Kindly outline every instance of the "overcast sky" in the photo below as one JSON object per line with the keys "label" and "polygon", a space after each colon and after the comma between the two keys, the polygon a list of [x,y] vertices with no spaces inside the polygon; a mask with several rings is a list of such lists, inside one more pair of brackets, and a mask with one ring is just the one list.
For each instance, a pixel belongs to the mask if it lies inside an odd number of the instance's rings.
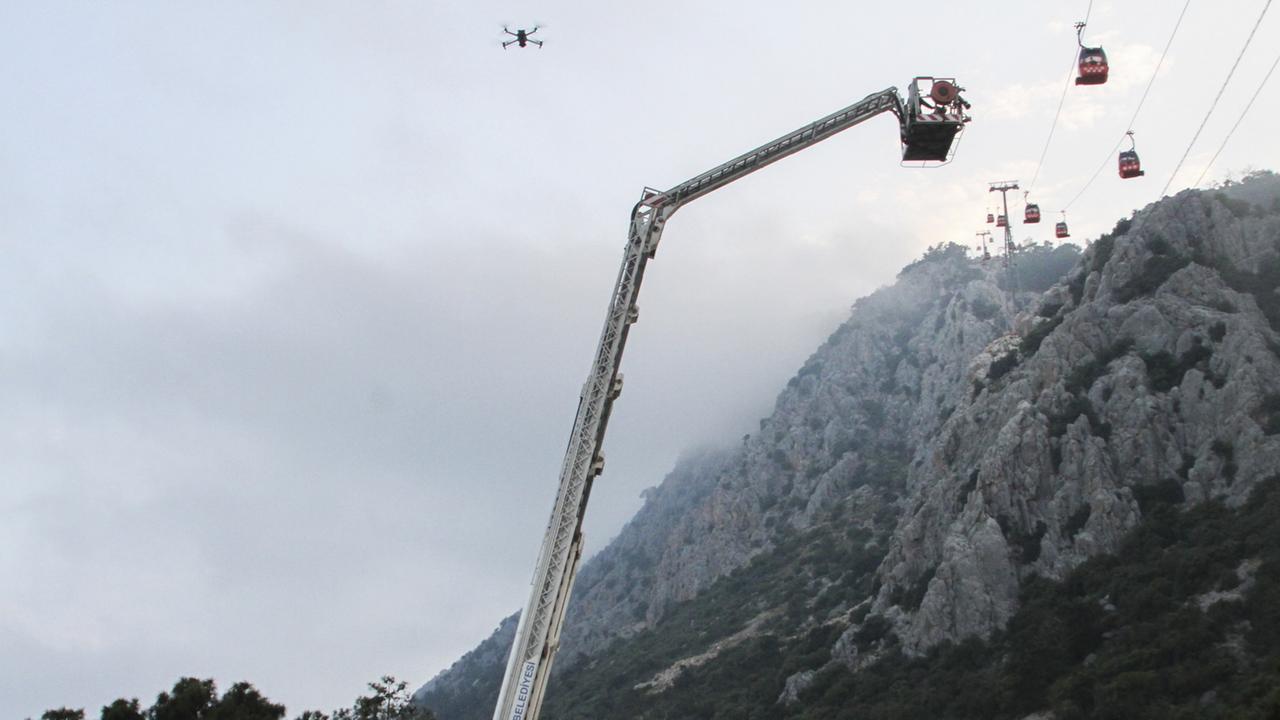
{"label": "overcast sky", "polygon": [[[972,242],[988,207],[987,181],[1032,178],[1075,52],[1074,22],[1088,3],[830,2],[288,2],[28,2],[0,3],[0,612],[0,718],[23,718],[63,704],[96,710],[120,695],[149,702],[182,675],[251,682],[295,713],[345,705],[382,673],[425,682],[524,603],[571,421],[621,255],[629,211],[645,185],[665,188],[869,94],[921,74],[955,75],[968,90],[974,119],[951,166],[935,170],[901,169],[893,119],[880,117],[680,210],[646,276],[640,323],[631,335],[620,399],[586,525],[591,551],[614,535],[685,449],[750,433],[788,377],[864,296],[933,243]],[[1148,176],[1121,184],[1110,163],[1069,216],[1076,239],[1089,239],[1159,195],[1266,0],[1195,1],[1134,130]],[[1070,89],[1034,195],[1051,221],[1122,135],[1182,5],[1172,0],[1095,1],[1087,41],[1104,43],[1114,67],[1108,85]],[[1268,16],[1174,187],[1194,182],[1272,62],[1280,40],[1280,17]],[[1274,85],[1246,118],[1208,177],[1280,165],[1280,145],[1271,133],[1280,105]],[[501,24],[544,24],[545,49],[500,49]],[[1017,236],[1052,236],[1049,221]]]}

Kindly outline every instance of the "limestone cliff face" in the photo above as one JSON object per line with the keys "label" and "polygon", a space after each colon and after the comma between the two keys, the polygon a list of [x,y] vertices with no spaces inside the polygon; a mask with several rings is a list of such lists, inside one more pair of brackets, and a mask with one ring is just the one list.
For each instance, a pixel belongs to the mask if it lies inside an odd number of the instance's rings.
{"label": "limestone cliff face", "polygon": [[[1212,496],[1238,504],[1258,482],[1280,472],[1280,366],[1276,286],[1280,216],[1274,210],[1280,196],[1274,180],[1261,180],[1221,193],[1186,192],[1143,211],[1089,248],[1078,267],[1020,316],[1018,341],[997,343],[976,358],[967,378],[968,393],[907,474],[912,500],[891,541],[872,610],[891,618],[905,647],[919,652],[943,640],[988,634],[1003,625],[1016,609],[1018,582],[1033,573],[1057,579],[1092,555],[1113,551],[1141,516],[1139,498],[1144,493],[1173,493],[1192,503]],[[917,608],[899,601],[912,586],[924,590]]]}
{"label": "limestone cliff face", "polygon": [[[660,485],[646,492],[646,504],[615,540],[582,568],[569,610],[556,673],[565,674],[642,633],[661,633],[671,609],[803,530],[833,518],[866,532],[868,550],[883,558],[871,582],[834,584],[811,572],[813,587],[848,594],[831,613],[795,622],[843,627],[828,659],[857,670],[890,642],[917,654],[942,641],[989,634],[1004,625],[1017,608],[1019,582],[1033,574],[1058,578],[1090,556],[1111,551],[1142,516],[1142,500],[1154,493],[1190,504],[1211,496],[1239,503],[1254,485],[1280,470],[1280,184],[1273,175],[1217,192],[1187,192],[1148,207],[1079,254],[1068,249],[1031,248],[1020,255],[1017,296],[1002,289],[1003,267],[970,260],[957,246],[936,249],[903,271],[895,284],[855,303],[850,318],[813,354],[779,396],[773,413],[735,448],[689,453]],[[419,691],[418,698],[448,720],[488,717],[503,662],[489,649],[457,664]],[[811,675],[801,670],[787,683],[792,701]],[[478,709],[445,712],[466,695]],[[770,632],[796,634],[773,619]]]}
{"label": "limestone cliff face", "polygon": [[895,514],[902,489],[900,468],[937,430],[944,417],[967,399],[969,364],[1011,321],[1005,295],[995,284],[996,269],[982,269],[954,249],[908,267],[894,285],[856,303],[851,318],[805,364],[780,395],[773,414],[736,449],[688,456],[661,485],[646,492],[646,505],[608,548],[595,557],[582,571],[570,606],[558,668],[566,668],[617,639],[659,624],[670,604],[694,597],[702,589],[771,545],[781,529],[806,527],[824,507],[848,497],[869,476],[884,479],[873,488],[862,488],[864,515]]}

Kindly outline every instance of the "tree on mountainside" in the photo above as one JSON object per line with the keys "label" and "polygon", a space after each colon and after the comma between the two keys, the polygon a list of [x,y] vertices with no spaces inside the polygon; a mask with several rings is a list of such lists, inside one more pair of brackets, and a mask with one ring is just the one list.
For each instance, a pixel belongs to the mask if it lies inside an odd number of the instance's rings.
{"label": "tree on mountainside", "polygon": [[913,270],[926,265],[951,261],[968,261],[969,250],[966,246],[952,242],[941,242],[936,245],[929,247],[919,259],[906,265],[899,273],[899,277],[908,274]]}
{"label": "tree on mountainside", "polygon": [[[1019,247],[1016,255],[1014,271],[1019,290],[1026,292],[1043,292],[1062,280],[1064,275],[1077,264],[1082,250],[1074,244],[1066,243],[1055,246],[1047,242],[1042,244],[1027,244]],[[1008,290],[1009,277],[1002,274],[999,283],[1002,289]]]}
{"label": "tree on mountainside", "polygon": [[[151,708],[142,710],[137,699],[118,699],[101,709],[100,720],[283,720],[286,713],[285,706],[270,701],[249,682],[238,682],[219,697],[214,680],[183,677],[176,682],[169,692],[160,692]],[[372,693],[357,698],[352,706],[334,711],[332,715],[320,711],[309,710],[302,713],[294,720],[437,720],[433,712],[413,704],[406,682],[384,675],[380,680],[367,684]],[[85,720],[85,710],[62,707],[45,711],[39,720]]]}
{"label": "tree on mountainside", "polygon": [[239,682],[226,692],[212,709],[208,716],[209,720],[281,720],[285,713],[285,706],[272,703],[248,682]]}
{"label": "tree on mountainside", "polygon": [[204,680],[185,676],[177,681],[170,692],[161,692],[147,714],[149,720],[205,720],[217,697],[215,684],[212,679]]}
{"label": "tree on mountainside", "polygon": [[139,702],[136,698],[128,700],[121,698],[115,701],[111,704],[103,707],[100,716],[100,720],[145,720],[145,716],[140,707]]}
{"label": "tree on mountainside", "polygon": [[399,681],[392,676],[384,676],[378,681],[369,683],[368,687],[373,691],[371,695],[358,697],[351,709],[340,709],[333,714],[333,720],[435,720],[435,715],[430,711],[413,704],[405,681]]}

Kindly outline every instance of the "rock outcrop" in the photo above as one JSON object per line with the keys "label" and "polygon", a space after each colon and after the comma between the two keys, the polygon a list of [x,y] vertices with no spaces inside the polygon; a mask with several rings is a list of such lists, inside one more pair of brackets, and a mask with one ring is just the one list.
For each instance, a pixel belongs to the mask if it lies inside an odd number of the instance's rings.
{"label": "rock outcrop", "polygon": [[[894,285],[856,303],[852,317],[809,359],[779,397],[773,414],[735,450],[698,452],[683,459],[661,485],[646,492],[646,504],[615,541],[582,569],[569,610],[558,667],[566,668],[615,641],[659,624],[670,604],[686,600],[771,545],[783,527],[806,527],[823,508],[845,497],[868,476],[897,476],[916,446],[923,445],[953,408],[965,400],[970,360],[1012,322],[995,271],[976,268],[956,247],[907,268]],[[864,513],[897,512],[890,506],[903,488],[890,481],[877,493],[867,493]]]}
{"label": "rock outcrop", "polygon": [[[1216,497],[1238,505],[1258,482],[1280,472],[1280,441],[1274,419],[1280,391],[1279,316],[1268,317],[1258,304],[1273,308],[1280,215],[1226,193],[1187,192],[1142,211],[1090,247],[1075,270],[1024,314],[1019,344],[970,369],[970,391],[910,470],[908,482],[916,498],[894,535],[880,573],[882,584],[872,611],[891,616],[903,646],[918,653],[944,640],[986,635],[1003,626],[1016,609],[1019,582],[1032,574],[1057,579],[1091,556],[1112,551],[1142,516],[1140,498],[1146,492],[1174,493],[1193,501]],[[927,586],[918,607],[905,607],[895,599],[921,582]],[[1239,189],[1256,195],[1264,180]],[[1269,285],[1272,298],[1256,296]]]}
{"label": "rock outcrop", "polygon": [[[1257,484],[1280,471],[1280,179],[1265,175],[1219,192],[1185,192],[1136,213],[1084,251],[1036,246],[1019,253],[1017,282],[1009,283],[1001,265],[970,260],[959,246],[940,247],[903,270],[895,284],[855,303],[850,318],[812,355],[780,395],[773,413],[736,448],[689,453],[660,485],[645,492],[645,505],[617,538],[582,569],[570,608],[555,675],[572,674],[639,637],[665,633],[665,620],[723,579],[802,537],[839,537],[859,558],[816,562],[785,607],[770,607],[762,594],[742,623],[665,662],[704,654],[747,626],[747,617],[771,619],[750,633],[786,639],[832,636],[819,660],[798,669],[774,697],[793,705],[823,667],[865,668],[891,646],[918,655],[941,642],[991,636],[1019,609],[1019,586],[1031,577],[1060,578],[1090,557],[1115,551],[1154,497],[1189,505],[1214,497],[1238,505]],[[459,689],[493,698],[503,659],[493,657],[502,629],[483,646],[420,690],[417,697],[446,720],[486,719],[492,710],[454,711]]]}

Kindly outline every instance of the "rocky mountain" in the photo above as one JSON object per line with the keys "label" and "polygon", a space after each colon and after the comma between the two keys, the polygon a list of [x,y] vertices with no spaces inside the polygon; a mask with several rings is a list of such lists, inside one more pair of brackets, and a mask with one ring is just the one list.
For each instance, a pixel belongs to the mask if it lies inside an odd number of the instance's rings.
{"label": "rocky mountain", "polygon": [[[1280,178],[1263,174],[1219,191],[1188,191],[1145,208],[1079,253],[1074,247],[1024,247],[1010,277],[999,263],[970,260],[959,246],[938,247],[902,271],[895,284],[857,302],[847,320],[791,379],[770,416],[736,448],[690,453],[645,499],[645,505],[615,540],[582,568],[543,718],[705,718],[851,717],[857,702],[874,717],[921,717],[929,698],[946,698],[926,716],[1019,717],[1050,709],[1064,718],[1098,705],[1096,687],[1113,679],[1084,673],[1100,657],[1130,658],[1127,630],[1149,622],[1194,628],[1194,619],[1169,620],[1193,606],[1206,619],[1224,607],[1260,607],[1280,578],[1275,544],[1232,534],[1272,512],[1260,494],[1280,466]],[[447,720],[489,718],[515,620],[509,617],[489,640],[418,691],[415,699]],[[1163,594],[1157,610],[1139,614],[1111,593],[1163,559],[1182,556],[1188,579]],[[1263,617],[1222,619],[1191,647],[1258,669],[1277,648],[1232,641],[1245,627],[1271,628]],[[1201,691],[1219,693],[1190,714],[1253,696],[1224,680]],[[886,696],[887,689],[916,681],[934,690]],[[1028,663],[1012,662],[1040,642],[1054,645]],[[1068,682],[1094,683],[1076,696],[1053,689]],[[1136,541],[1163,527],[1168,546]],[[1097,571],[1098,558],[1119,558],[1109,571]],[[1137,570],[1123,563],[1151,555]],[[1067,639],[1043,635],[1062,626]]]}

